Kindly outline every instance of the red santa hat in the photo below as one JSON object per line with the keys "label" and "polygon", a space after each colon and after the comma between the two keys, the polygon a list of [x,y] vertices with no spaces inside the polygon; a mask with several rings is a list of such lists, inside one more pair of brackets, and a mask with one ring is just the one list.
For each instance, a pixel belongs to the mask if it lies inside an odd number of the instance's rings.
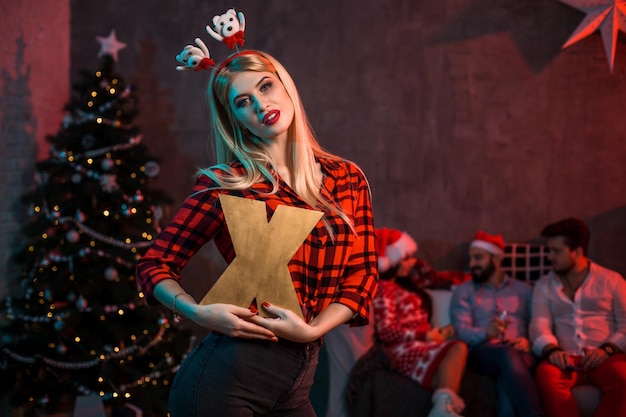
{"label": "red santa hat", "polygon": [[470,244],[470,248],[475,247],[482,249],[486,251],[495,256],[501,256],[504,254],[505,244],[503,239],[501,235],[492,235],[480,230],[479,230]]}
{"label": "red santa hat", "polygon": [[408,256],[413,254],[417,251],[418,247],[417,243],[406,233],[395,229],[383,228],[375,229],[376,239],[376,248],[378,255],[378,264],[379,272],[385,272],[399,264],[401,260]]}

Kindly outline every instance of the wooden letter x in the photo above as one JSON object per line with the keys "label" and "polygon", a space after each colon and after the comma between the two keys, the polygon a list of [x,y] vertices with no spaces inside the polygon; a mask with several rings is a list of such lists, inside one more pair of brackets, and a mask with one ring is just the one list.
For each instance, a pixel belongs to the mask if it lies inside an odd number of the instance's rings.
{"label": "wooden letter x", "polygon": [[302,313],[288,268],[288,263],[323,215],[323,212],[298,208],[279,204],[268,223],[265,202],[222,194],[219,197],[235,251],[235,258],[201,301],[201,304],[223,303],[232,304],[247,308],[256,297],[260,314],[265,317],[271,316],[264,311],[261,304],[266,301],[283,308],[291,310],[302,318]]}

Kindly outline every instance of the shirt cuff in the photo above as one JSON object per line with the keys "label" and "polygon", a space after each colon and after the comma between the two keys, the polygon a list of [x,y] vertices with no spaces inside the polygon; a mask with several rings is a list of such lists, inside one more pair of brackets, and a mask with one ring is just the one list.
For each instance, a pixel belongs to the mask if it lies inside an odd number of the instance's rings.
{"label": "shirt cuff", "polygon": [[613,333],[608,339],[607,342],[613,344],[619,348],[622,352],[626,352],[626,335],[622,334],[623,333],[615,332],[617,333]]}
{"label": "shirt cuff", "polygon": [[543,350],[546,346],[550,344],[559,345],[558,341],[555,336],[551,335],[543,335],[536,338],[533,342],[533,348],[532,346],[533,351],[537,356],[541,356]]}

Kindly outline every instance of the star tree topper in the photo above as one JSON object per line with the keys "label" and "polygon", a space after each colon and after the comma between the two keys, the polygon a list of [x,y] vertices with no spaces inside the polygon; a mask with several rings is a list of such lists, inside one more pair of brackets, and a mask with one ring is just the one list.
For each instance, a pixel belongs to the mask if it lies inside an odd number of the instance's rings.
{"label": "star tree topper", "polygon": [[626,0],[560,0],[560,1],[586,13],[586,16],[563,46],[565,48],[579,41],[593,33],[599,28],[602,38],[609,65],[611,72],[613,71],[618,34],[619,30],[626,31]]}
{"label": "star tree topper", "polygon": [[126,47],[126,44],[118,41],[116,37],[115,30],[112,30],[108,37],[97,36],[97,41],[101,44],[101,48],[99,52],[98,57],[109,54],[116,63],[118,60],[118,51]]}

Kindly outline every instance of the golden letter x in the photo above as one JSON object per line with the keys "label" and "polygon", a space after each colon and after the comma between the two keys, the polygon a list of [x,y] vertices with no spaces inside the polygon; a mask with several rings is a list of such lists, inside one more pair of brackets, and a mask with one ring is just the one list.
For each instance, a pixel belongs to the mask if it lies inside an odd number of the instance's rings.
{"label": "golden letter x", "polygon": [[201,301],[201,304],[223,303],[232,304],[247,308],[256,297],[259,307],[260,315],[268,317],[260,304],[265,301],[290,310],[302,317],[302,313],[288,268],[288,263],[323,215],[323,212],[298,208],[279,204],[268,223],[265,202],[222,194],[219,197],[235,251],[235,258]]}

